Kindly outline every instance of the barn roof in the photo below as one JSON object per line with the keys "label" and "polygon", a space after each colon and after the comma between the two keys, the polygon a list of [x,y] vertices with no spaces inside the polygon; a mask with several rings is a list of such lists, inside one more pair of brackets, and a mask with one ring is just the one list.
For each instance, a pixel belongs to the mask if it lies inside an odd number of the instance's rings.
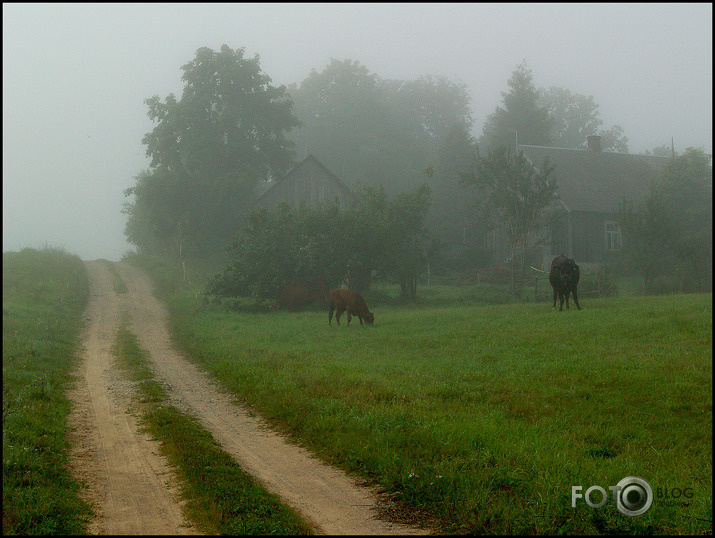
{"label": "barn roof", "polygon": [[258,197],[259,201],[265,197],[268,197],[272,190],[279,188],[281,184],[290,181],[307,168],[317,170],[326,178],[330,181],[336,184],[339,189],[344,192],[345,197],[352,197],[352,192],[350,188],[312,154],[309,154],[304,160],[297,164],[282,177],[271,184]]}
{"label": "barn roof", "polygon": [[658,177],[669,157],[648,156],[611,152],[524,145],[520,145],[520,149],[531,163],[536,166],[541,166],[546,158],[555,167],[553,173],[558,185],[558,194],[569,211],[615,212],[623,199],[639,201],[645,198],[650,192],[651,185]]}

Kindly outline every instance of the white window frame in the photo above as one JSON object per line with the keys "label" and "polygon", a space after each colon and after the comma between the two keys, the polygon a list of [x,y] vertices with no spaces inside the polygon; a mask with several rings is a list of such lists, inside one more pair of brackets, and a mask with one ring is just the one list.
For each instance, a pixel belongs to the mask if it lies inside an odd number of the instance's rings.
{"label": "white window frame", "polygon": [[622,251],[622,232],[617,222],[615,221],[607,220],[604,227],[605,235],[605,248],[607,252],[618,252]]}

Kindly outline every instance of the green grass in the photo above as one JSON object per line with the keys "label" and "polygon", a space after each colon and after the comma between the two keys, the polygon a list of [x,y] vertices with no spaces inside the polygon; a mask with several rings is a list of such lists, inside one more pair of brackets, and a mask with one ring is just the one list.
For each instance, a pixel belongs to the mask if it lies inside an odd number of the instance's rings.
{"label": "green grass", "polygon": [[[712,299],[710,294],[582,300],[583,311],[553,311],[548,303],[483,305],[448,297],[456,290],[420,288],[424,301],[398,307],[389,291],[377,289],[368,304],[376,315],[375,327],[327,325],[327,312],[261,314],[227,311],[224,305],[202,304],[194,289],[173,285],[165,272],[163,277],[177,339],[196,361],[220,377],[225,385],[269,419],[274,425],[328,461],[379,485],[441,532],[458,533],[686,534],[707,532],[712,526]],[[597,511],[582,503],[571,508],[571,486],[614,485],[631,474],[647,479],[657,492],[669,488],[693,488],[689,506],[669,504],[659,497],[644,516],[628,518],[609,505]]]}
{"label": "green grass", "polygon": [[82,325],[82,314],[88,298],[88,281],[84,266],[80,259],[60,249],[46,248],[42,250],[26,249],[19,252],[3,253],[3,534],[85,534],[91,509],[78,495],[79,486],[69,475],[65,468],[69,446],[65,436],[66,422],[71,405],[64,395],[70,372],[76,364],[78,336]]}
{"label": "green grass", "polygon": [[118,333],[114,351],[121,365],[129,371],[133,380],[139,384],[137,394],[141,416],[146,429],[161,442],[162,450],[176,470],[181,480],[182,494],[187,501],[185,508],[188,516],[204,532],[210,534],[236,535],[273,534],[283,535],[312,534],[310,526],[295,512],[280,501],[278,497],[268,492],[252,477],[243,471],[233,458],[222,450],[209,433],[200,426],[195,419],[166,404],[166,393],[155,379],[149,366],[146,352],[139,347],[136,337],[123,324]]}
{"label": "green grass", "polygon": [[[169,304],[177,338],[190,355],[279,428],[327,460],[384,488],[405,509],[440,531],[454,533],[691,534],[712,532],[712,294],[582,299],[583,311],[553,312],[548,303],[497,304],[499,292],[479,287],[422,286],[416,304],[400,305],[391,286],[377,286],[366,297],[377,318],[374,327],[327,325],[327,312],[265,314],[229,311],[223,305],[201,304],[199,277],[183,283],[155,261],[150,268]],[[66,417],[70,406],[63,393],[77,359],[77,342],[88,293],[87,275],[80,259],[56,248],[3,254],[3,533],[8,534],[85,534],[91,512],[66,470]],[[284,514],[266,498],[193,420],[165,405],[162,390],[153,380],[132,335],[125,333],[120,341],[124,354],[141,360],[130,368],[143,378],[141,395],[154,432],[187,479],[189,504],[203,527],[219,533],[305,533],[309,530],[289,512],[278,527],[269,524]],[[658,496],[648,514],[629,519],[610,505],[596,511],[581,503],[571,509],[571,486],[613,485],[630,474],[644,477],[659,492],[690,488],[693,496],[674,503]]]}

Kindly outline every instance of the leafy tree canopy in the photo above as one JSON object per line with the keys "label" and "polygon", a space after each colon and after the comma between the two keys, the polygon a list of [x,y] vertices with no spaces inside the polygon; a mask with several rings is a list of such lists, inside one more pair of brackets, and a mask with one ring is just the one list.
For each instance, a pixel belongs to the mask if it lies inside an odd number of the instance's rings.
{"label": "leafy tree canopy", "polygon": [[324,204],[317,208],[312,208],[304,204],[293,210],[286,204],[280,204],[271,211],[260,209],[251,213],[245,225],[230,243],[231,262],[221,275],[217,275],[208,286],[209,293],[230,297],[251,296],[260,299],[275,297],[282,286],[291,283],[305,283],[320,279],[326,280],[332,287],[347,281],[352,289],[363,290],[369,287],[372,270],[378,270],[385,276],[401,284],[404,294],[409,298],[415,298],[417,277],[424,267],[426,231],[424,225],[424,216],[429,206],[429,188],[423,185],[412,192],[401,193],[393,200],[389,199],[384,189],[378,186],[366,186],[359,190],[352,206],[343,210],[336,204]]}
{"label": "leafy tree canopy", "polygon": [[673,206],[683,209],[686,213],[702,223],[710,220],[712,213],[712,192],[713,176],[711,160],[711,155],[705,153],[702,148],[687,148],[685,154],[669,159],[659,179],[659,186],[664,195]]}
{"label": "leafy tree canopy", "polygon": [[286,134],[300,123],[291,113],[292,103],[286,95],[285,88],[270,85],[271,79],[260,70],[259,57],[245,58],[243,48],[233,50],[224,44],[219,52],[204,47],[197,50],[195,59],[182,66],[182,80],[185,84],[180,102],[171,93],[163,103],[156,95],[145,101],[149,108],[148,116],[159,124],[143,138],[152,167],[182,168],[190,173],[207,178],[218,178],[242,169],[244,175],[258,179],[285,172],[292,162],[293,153]]}
{"label": "leafy tree canopy", "polygon": [[[477,151],[471,171],[462,177],[463,184],[475,187],[477,191],[475,208],[481,220],[489,228],[504,227],[511,250],[513,276],[518,270],[523,270],[525,253],[531,244],[542,239],[537,233],[545,210],[557,196],[557,186],[552,174],[554,169],[547,160],[538,167],[533,166],[521,152],[513,153],[503,146],[498,146],[490,151],[489,155],[483,156]],[[515,283],[512,277],[512,288]]]}
{"label": "leafy tree canopy", "polygon": [[517,137],[519,144],[525,144],[546,146],[550,145],[552,124],[548,109],[539,103],[539,93],[533,83],[533,75],[526,62],[522,62],[513,72],[508,82],[509,91],[502,92],[503,100],[503,107],[498,106],[494,112],[486,118],[480,145],[488,149],[500,146],[507,148],[515,148]]}
{"label": "leafy tree canopy", "polygon": [[625,252],[642,275],[645,292],[651,292],[655,278],[664,275],[678,278],[680,291],[700,291],[711,289],[712,275],[712,174],[711,157],[701,149],[688,148],[684,154],[669,159],[651,193],[645,201],[637,205],[624,200],[619,207],[619,223],[623,232]]}
{"label": "leafy tree canopy", "polygon": [[435,157],[438,145],[453,123],[463,123],[471,127],[472,122],[466,86],[453,83],[442,77],[425,76],[413,81],[385,80],[370,72],[357,61],[332,59],[322,72],[313,71],[300,85],[292,85],[289,90],[297,114],[305,128],[296,131],[294,136],[300,155],[313,153],[339,176],[351,184],[384,185],[389,193],[394,194],[402,190],[415,188],[422,171]]}
{"label": "leafy tree canopy", "polygon": [[469,208],[463,187],[460,182],[461,175],[467,173],[470,169],[477,146],[476,141],[471,135],[468,124],[454,123],[442,137],[437,149],[437,155],[434,165],[427,170],[432,194],[432,202],[428,216],[429,227],[434,236],[444,243],[456,245],[465,243],[465,228],[474,229],[473,211]]}
{"label": "leafy tree canopy", "polygon": [[533,83],[533,75],[526,62],[522,62],[513,72],[508,82],[509,91],[503,93],[503,107],[497,107],[494,113],[487,117],[480,142],[482,147],[488,149],[501,145],[510,148],[515,148],[517,143],[524,144],[570,148],[585,148],[588,135],[600,135],[602,149],[628,153],[628,140],[619,124],[607,129],[601,129],[602,123],[597,104],[592,97],[574,93],[564,88],[552,87],[547,90],[536,88]]}
{"label": "leafy tree canopy", "polygon": [[556,147],[579,149],[585,149],[588,135],[601,135],[601,149],[626,153],[628,152],[628,138],[624,136],[622,129],[618,124],[607,130],[599,129],[603,123],[600,117],[599,106],[594,100],[593,96],[586,96],[572,92],[564,88],[552,87],[547,90],[543,89],[539,90],[539,103],[547,108],[552,124],[551,133],[551,144]]}
{"label": "leafy tree canopy", "polygon": [[672,156],[674,152],[671,146],[663,144],[665,145],[656,146],[650,150],[646,150],[643,154],[645,155],[649,155],[665,157]]}
{"label": "leafy tree canopy", "polygon": [[195,58],[182,66],[184,89],[180,101],[172,93],[163,101],[156,95],[146,101],[149,117],[158,125],[142,139],[151,160],[150,169],[137,176],[137,185],[125,193],[136,198],[124,208],[129,217],[126,236],[141,248],[149,248],[151,235],[167,248],[200,254],[223,250],[228,239],[233,235],[258,183],[287,171],[294,157],[293,144],[287,137],[288,132],[300,124],[291,111],[292,104],[283,87],[272,87],[270,78],[260,70],[259,57],[245,58],[243,48],[234,50],[224,44],[218,52],[205,47],[197,50]]}
{"label": "leafy tree canopy", "polygon": [[629,200],[624,200],[620,203],[617,219],[623,234],[623,248],[625,253],[641,274],[645,292],[650,293],[654,278],[666,272],[667,268],[672,267],[672,260],[670,256],[673,246],[677,239],[677,216],[673,207],[669,205],[662,194],[654,187],[648,198],[640,204],[636,204]]}

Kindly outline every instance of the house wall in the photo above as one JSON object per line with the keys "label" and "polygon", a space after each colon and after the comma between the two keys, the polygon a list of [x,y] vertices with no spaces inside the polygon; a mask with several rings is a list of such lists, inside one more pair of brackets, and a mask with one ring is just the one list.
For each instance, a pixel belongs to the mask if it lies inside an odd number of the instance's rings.
{"label": "house wall", "polygon": [[[616,223],[616,214],[603,212],[573,211],[569,213],[564,213],[558,224],[552,231],[551,239],[543,244],[533,257],[541,261],[542,268],[548,269],[554,257],[562,254],[574,259],[577,263],[592,264],[614,263],[622,257],[622,251],[618,250],[608,251],[606,247],[606,222]],[[507,264],[511,254],[505,232],[501,227],[484,234],[484,246],[494,252],[493,264],[497,266]]]}
{"label": "house wall", "polygon": [[616,218],[613,213],[579,212],[571,212],[572,250],[570,257],[578,261],[586,263],[610,263],[616,261],[620,256],[620,251],[606,251],[606,221],[613,222]]}
{"label": "house wall", "polygon": [[342,186],[331,179],[314,163],[309,162],[295,170],[287,177],[278,183],[261,198],[260,205],[269,209],[283,201],[292,207],[298,207],[303,200],[313,208],[322,202],[331,202],[337,198],[341,206],[347,206],[350,194]]}

